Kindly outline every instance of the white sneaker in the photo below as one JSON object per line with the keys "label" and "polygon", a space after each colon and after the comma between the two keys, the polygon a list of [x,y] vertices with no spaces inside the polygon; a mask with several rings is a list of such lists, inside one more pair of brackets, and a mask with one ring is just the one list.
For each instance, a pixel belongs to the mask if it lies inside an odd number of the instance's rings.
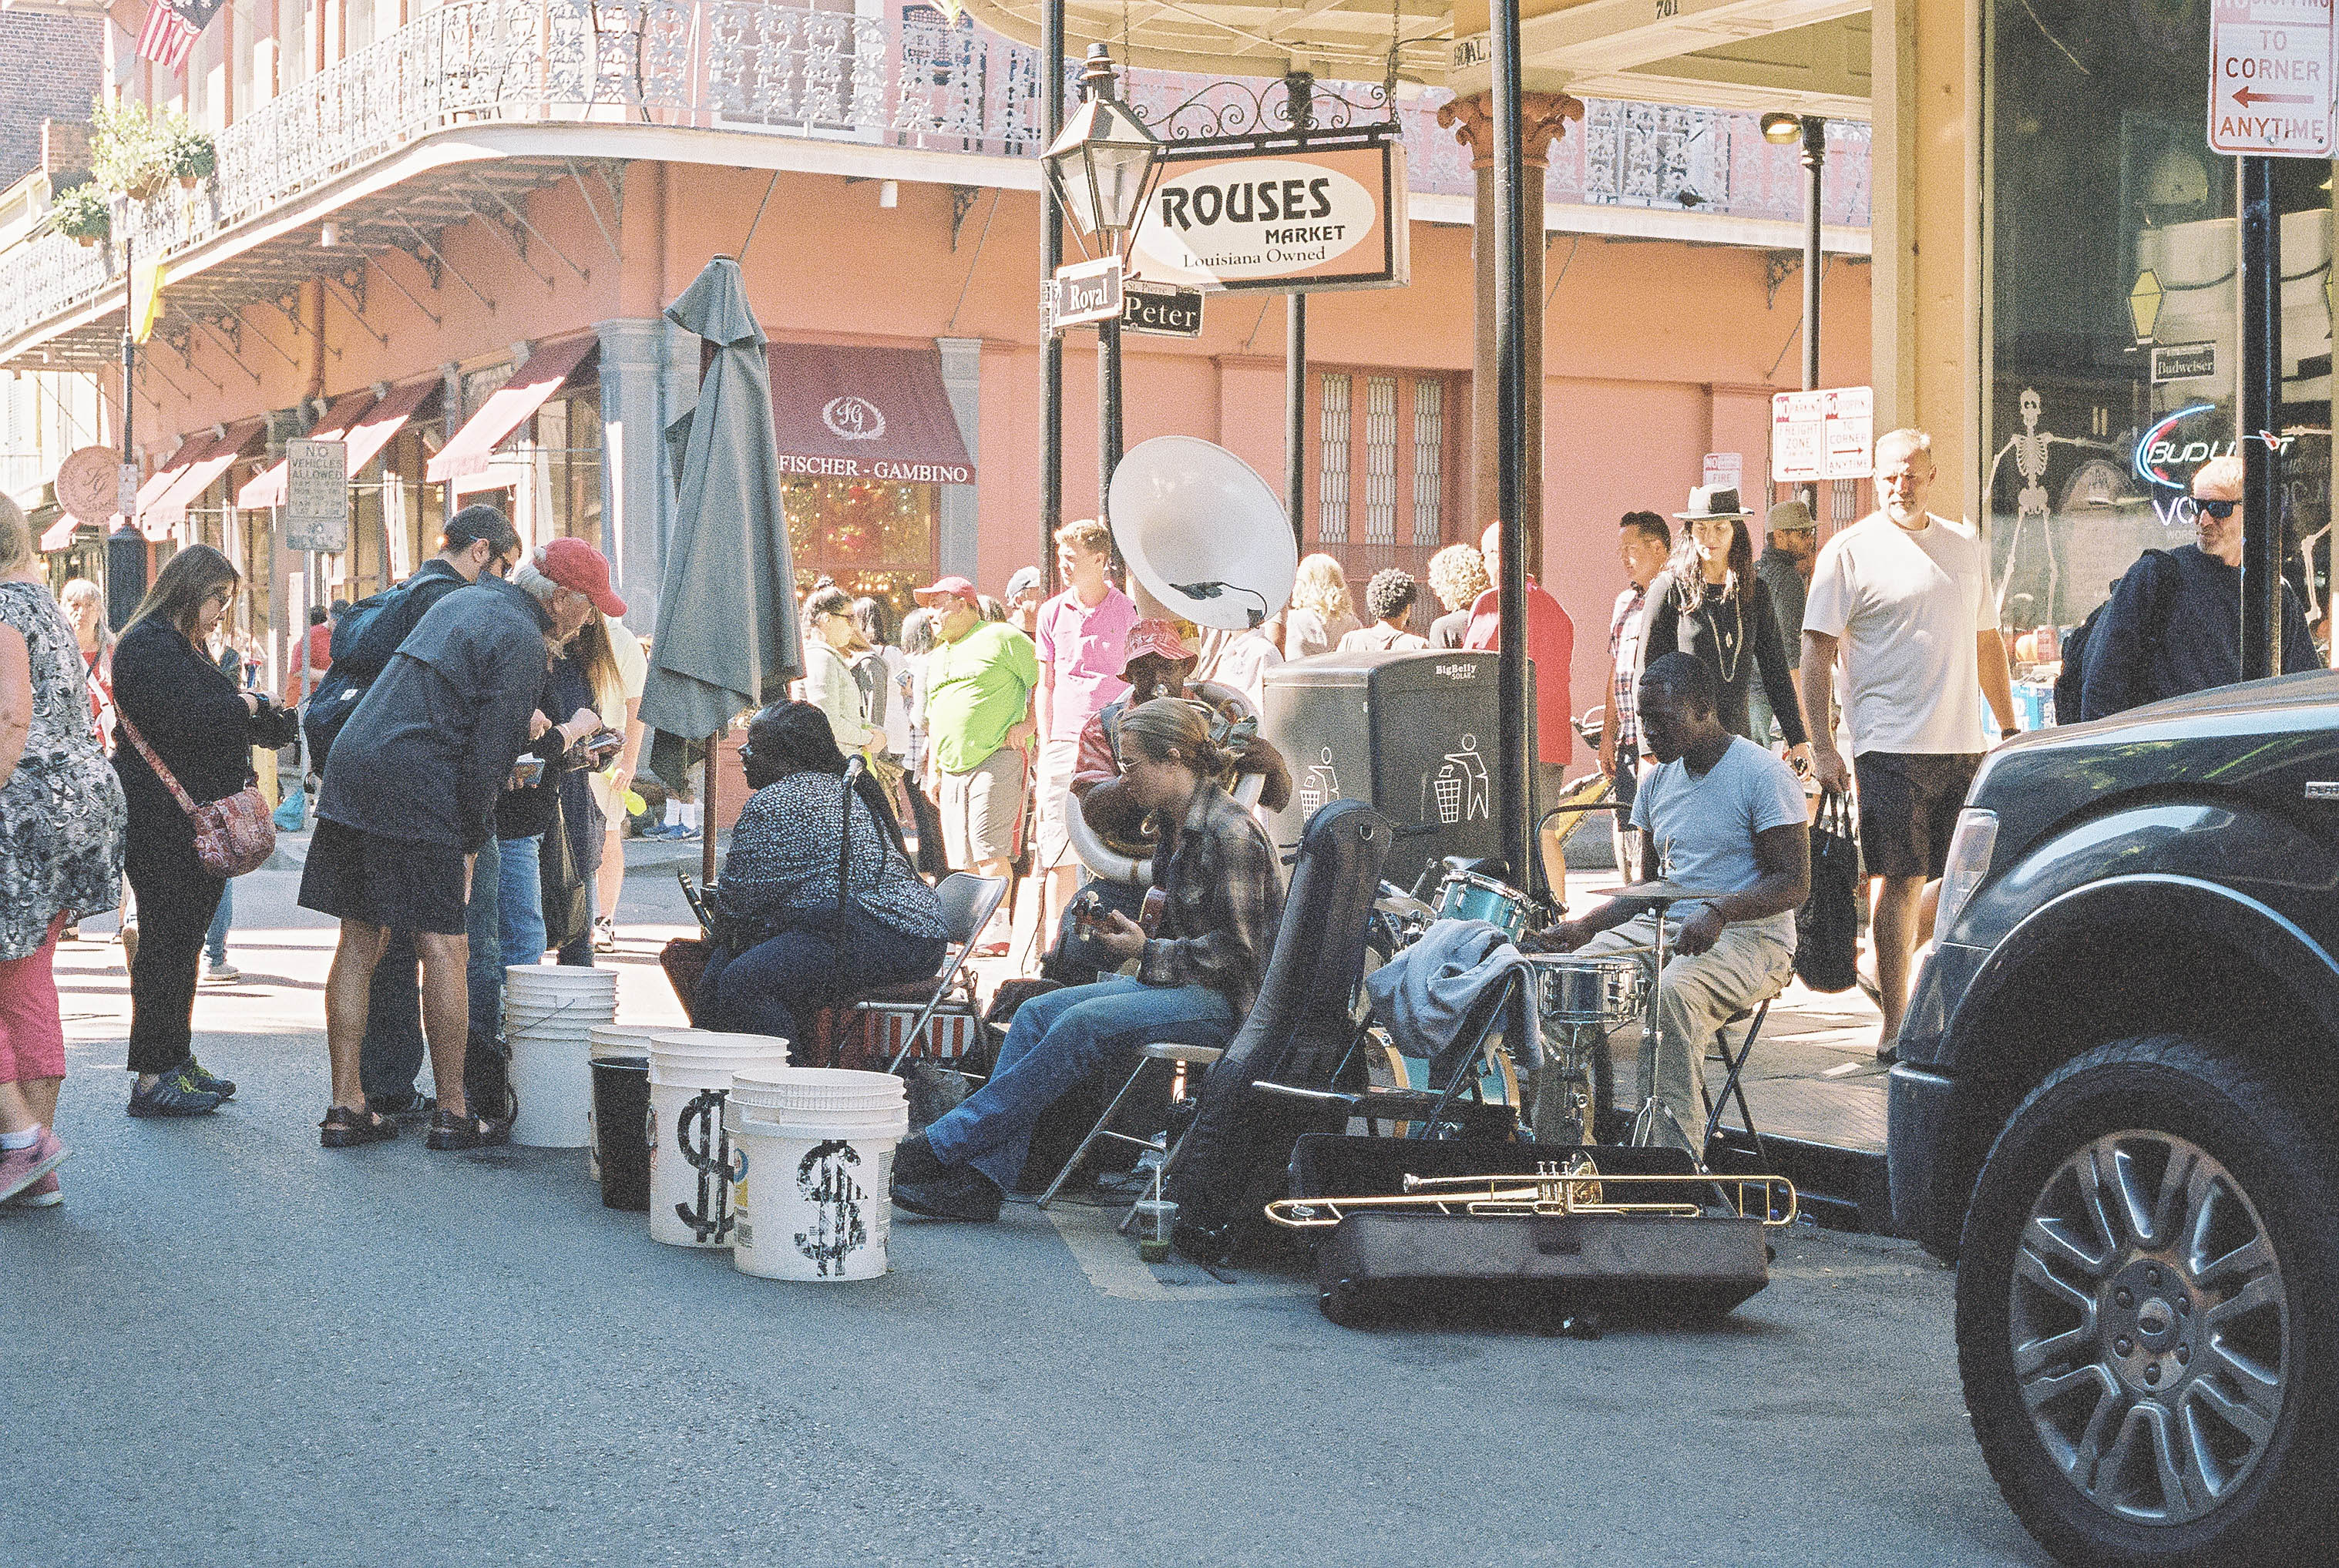
{"label": "white sneaker", "polygon": [[241,971],[232,965],[224,962],[212,962],[207,966],[206,980],[212,982],[231,982],[241,979]]}

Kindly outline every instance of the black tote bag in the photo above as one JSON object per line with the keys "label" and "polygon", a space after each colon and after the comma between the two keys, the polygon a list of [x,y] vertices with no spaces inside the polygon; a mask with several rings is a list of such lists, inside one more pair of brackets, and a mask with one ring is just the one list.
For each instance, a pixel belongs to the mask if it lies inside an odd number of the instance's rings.
{"label": "black tote bag", "polygon": [[1860,856],[1849,794],[1828,792],[1810,828],[1811,888],[1798,916],[1794,971],[1809,988],[1821,992],[1841,992],[1856,985]]}

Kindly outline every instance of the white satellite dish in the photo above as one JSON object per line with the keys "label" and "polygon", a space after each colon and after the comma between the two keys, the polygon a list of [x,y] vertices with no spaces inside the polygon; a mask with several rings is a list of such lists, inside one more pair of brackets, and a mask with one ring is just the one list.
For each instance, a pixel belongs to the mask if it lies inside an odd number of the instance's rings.
{"label": "white satellite dish", "polygon": [[1195,437],[1166,436],[1150,439],[1126,453],[1111,476],[1108,510],[1116,543],[1137,580],[1166,607],[1202,626],[1238,631],[1258,625],[1284,609],[1294,587],[1299,552],[1289,521],[1276,495],[1256,470],[1226,449]]}

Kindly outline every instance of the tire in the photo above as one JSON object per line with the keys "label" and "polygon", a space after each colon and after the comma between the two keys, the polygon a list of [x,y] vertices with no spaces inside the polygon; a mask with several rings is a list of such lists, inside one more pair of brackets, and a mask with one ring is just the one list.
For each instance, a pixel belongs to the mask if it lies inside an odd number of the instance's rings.
{"label": "tire", "polygon": [[2339,1405],[2339,1246],[2333,1139],[2260,1070],[2178,1036],[2152,1036],[2107,1044],[2068,1062],[2023,1100],[1987,1158],[1964,1228],[1955,1313],[1960,1372],[1971,1423],[1999,1491],[2025,1527],[2062,1563],[2200,1567],[2325,1561],[2339,1475],[2318,1445]]}

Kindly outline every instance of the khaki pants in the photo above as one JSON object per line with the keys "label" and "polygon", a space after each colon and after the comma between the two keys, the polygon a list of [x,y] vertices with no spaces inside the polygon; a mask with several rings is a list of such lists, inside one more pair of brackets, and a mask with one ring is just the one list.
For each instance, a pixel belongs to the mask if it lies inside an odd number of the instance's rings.
{"label": "khaki pants", "polygon": [[[1638,1060],[1634,1107],[1645,1104],[1653,1093],[1675,1125],[1657,1118],[1658,1140],[1684,1147],[1702,1160],[1702,1140],[1707,1112],[1702,1075],[1703,1060],[1722,1025],[1736,1013],[1755,1005],[1783,985],[1792,971],[1793,949],[1786,940],[1744,924],[1726,927],[1714,947],[1702,954],[1669,956],[1661,983],[1658,1007],[1659,1038],[1653,1056],[1644,1040]],[[1576,952],[1586,956],[1654,946],[1656,916],[1643,912],[1624,924],[1594,936]],[[1669,951],[1679,923],[1669,921],[1667,933]]]}

